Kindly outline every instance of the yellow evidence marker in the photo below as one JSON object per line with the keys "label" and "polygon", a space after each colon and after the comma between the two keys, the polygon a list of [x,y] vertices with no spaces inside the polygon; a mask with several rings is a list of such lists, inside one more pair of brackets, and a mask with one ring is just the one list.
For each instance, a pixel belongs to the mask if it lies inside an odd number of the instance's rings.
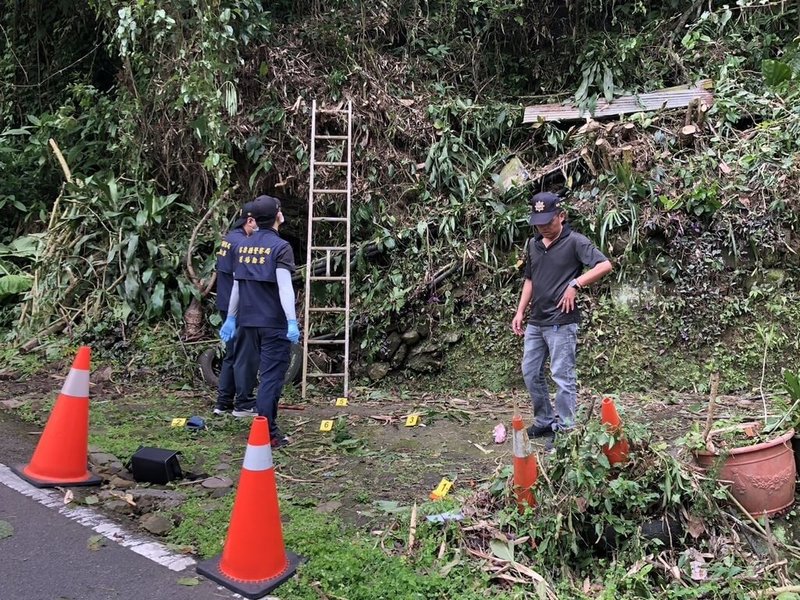
{"label": "yellow evidence marker", "polygon": [[348,406],[348,399],[345,397],[338,397],[335,402],[335,406],[340,407],[344,407]]}
{"label": "yellow evidence marker", "polygon": [[419,421],[419,415],[417,414],[411,414],[407,416],[405,423],[406,428],[407,427],[413,427],[417,425]]}
{"label": "yellow evidence marker", "polygon": [[322,420],[320,426],[319,431],[326,432],[328,432],[332,430],[334,424],[334,420]]}
{"label": "yellow evidence marker", "polygon": [[444,498],[450,490],[453,484],[453,482],[445,478],[443,478],[435,489],[430,493],[430,499],[434,501],[440,500]]}
{"label": "yellow evidence marker", "polygon": [[170,427],[176,428],[179,427],[183,427],[186,425],[187,419],[185,418],[173,418],[171,422]]}

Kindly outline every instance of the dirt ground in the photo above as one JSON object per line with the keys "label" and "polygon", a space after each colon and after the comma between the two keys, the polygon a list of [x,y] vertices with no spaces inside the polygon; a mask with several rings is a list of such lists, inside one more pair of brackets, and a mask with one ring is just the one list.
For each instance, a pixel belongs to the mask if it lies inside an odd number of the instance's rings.
{"label": "dirt ground", "polygon": [[[513,390],[499,394],[477,389],[464,394],[415,393],[400,389],[353,388],[348,407],[334,407],[334,399],[293,400],[280,408],[279,423],[292,440],[292,444],[276,453],[276,471],[282,494],[290,495],[294,501],[313,503],[360,526],[368,526],[375,514],[375,502],[395,502],[401,505],[424,502],[443,477],[454,482],[454,490],[473,488],[513,462],[510,439],[510,422],[516,405],[528,423],[531,415],[525,390]],[[647,395],[621,394],[616,403],[624,420],[645,427],[655,439],[673,443],[690,429],[693,422],[704,422],[707,403],[706,397],[664,393]],[[33,446],[40,427],[30,422],[20,423],[18,418],[55,398],[68,367],[57,363],[30,377],[4,372],[0,387],[0,407],[6,427],[26,441],[17,447]],[[136,419],[154,403],[154,388],[167,388],[145,372],[126,378],[107,367],[93,371],[90,395],[94,410],[103,411],[113,404],[120,418]],[[195,388],[168,392],[180,404],[164,409],[206,416],[210,429],[221,428],[220,418],[211,416],[213,390],[198,382]],[[222,439],[229,447],[218,459],[230,465],[224,474],[236,480],[247,437],[247,424],[235,428],[228,422]],[[760,410],[760,398],[720,397],[717,403],[716,418],[730,417],[745,410]],[[597,419],[600,396],[584,389],[579,393],[584,418],[589,407]],[[494,443],[492,431],[501,422],[508,429],[508,440],[501,444]],[[335,424],[331,432],[319,431],[322,420],[333,420]],[[417,426],[405,426],[408,415],[419,415]],[[191,469],[209,469],[214,465],[194,464]],[[219,437],[209,438],[198,443],[219,443]]]}

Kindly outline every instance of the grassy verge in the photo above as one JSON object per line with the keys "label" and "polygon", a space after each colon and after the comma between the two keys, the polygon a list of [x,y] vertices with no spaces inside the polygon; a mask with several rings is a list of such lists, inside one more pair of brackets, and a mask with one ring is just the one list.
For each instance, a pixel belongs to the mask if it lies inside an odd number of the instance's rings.
{"label": "grassy verge", "polygon": [[[549,485],[541,484],[540,509],[520,515],[507,497],[511,458],[508,445],[494,447],[485,439],[496,421],[507,421],[513,398],[481,389],[472,394],[359,389],[359,398],[338,415],[330,404],[307,403],[281,412],[282,425],[296,437],[291,447],[274,453],[286,547],[308,559],[296,576],[277,591],[280,597],[301,599],[446,598],[604,598],[743,598],[756,587],[757,563],[743,544],[730,542],[731,554],[708,562],[706,581],[691,581],[690,549],[708,554],[715,550],[713,540],[738,538],[729,531],[715,531],[712,537],[684,540],[686,551],[633,545],[626,551],[598,553],[592,545],[607,524],[626,534],[636,529],[639,513],[659,502],[662,474],[672,469],[670,489],[676,489],[678,464],[662,448],[652,468],[637,461],[638,471],[627,477],[597,462],[603,433],[595,430],[560,447],[558,456],[543,459],[542,472]],[[125,365],[116,365],[92,387],[90,445],[125,460],[142,444],[178,450],[185,470],[237,479],[251,422],[210,416],[212,390],[192,386],[179,377],[143,366],[138,376],[132,376]],[[188,482],[168,486],[183,496],[179,505],[159,511],[175,525],[164,541],[204,558],[221,552],[236,490],[210,490]],[[686,431],[686,415],[702,414],[705,398],[671,399],[627,395],[623,415],[629,433],[645,440],[652,433]],[[24,398],[16,414],[40,425],[46,420],[63,367],[10,383],[5,396]],[[488,563],[469,553],[474,550],[507,562],[510,555],[548,579],[549,592],[528,580],[499,582]],[[427,494],[443,475],[458,481],[449,500],[428,504]],[[173,417],[206,416],[209,428],[195,433],[170,426]],[[461,508],[467,519],[460,523],[428,524],[425,515]],[[409,548],[410,507],[415,501],[420,507],[415,543]],[[404,428],[402,416],[412,411],[421,415],[425,428]],[[677,581],[651,563],[658,556],[681,572]],[[325,437],[318,430],[320,418],[335,418],[335,430]],[[680,503],[698,492],[684,480]],[[774,531],[788,531],[790,524],[773,520]],[[642,472],[654,479],[645,491]],[[587,522],[586,506],[599,512]],[[512,567],[501,574],[519,577]],[[616,502],[609,510],[602,499]],[[702,515],[708,524],[715,514]],[[634,516],[620,518],[625,509]]]}

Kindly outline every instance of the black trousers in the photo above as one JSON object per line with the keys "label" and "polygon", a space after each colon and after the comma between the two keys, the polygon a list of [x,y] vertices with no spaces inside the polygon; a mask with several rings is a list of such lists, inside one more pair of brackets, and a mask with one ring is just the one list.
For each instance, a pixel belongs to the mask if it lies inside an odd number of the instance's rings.
{"label": "black trousers", "polygon": [[[277,423],[277,414],[278,402],[282,392],[285,376],[289,366],[291,343],[286,337],[287,331],[282,328],[271,328],[249,327],[240,326],[237,330],[239,341],[237,348],[237,360],[241,355],[259,356],[258,373],[260,381],[256,398],[256,405],[259,416],[264,416],[268,419],[271,437],[276,437],[280,432]],[[238,395],[238,379],[237,381],[237,397]],[[243,378],[248,378],[244,373]]]}

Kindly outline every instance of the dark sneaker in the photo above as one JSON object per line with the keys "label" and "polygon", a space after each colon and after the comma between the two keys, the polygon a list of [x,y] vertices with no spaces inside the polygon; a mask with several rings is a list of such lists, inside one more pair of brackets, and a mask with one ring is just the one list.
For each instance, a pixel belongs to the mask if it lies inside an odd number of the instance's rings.
{"label": "dark sneaker", "polygon": [[213,415],[225,415],[230,413],[233,409],[233,405],[224,405],[216,404],[213,409]]}
{"label": "dark sneaker", "polygon": [[286,446],[290,443],[290,439],[286,435],[280,434],[274,437],[271,437],[271,447],[277,449]]}
{"label": "dark sneaker", "polygon": [[527,430],[528,435],[535,438],[542,437],[546,437],[551,438],[554,436],[554,432],[551,426],[539,426],[531,425]]}
{"label": "dark sneaker", "polygon": [[256,408],[252,407],[247,409],[241,408],[234,408],[232,414],[234,417],[241,418],[255,417],[258,416],[258,412]]}

